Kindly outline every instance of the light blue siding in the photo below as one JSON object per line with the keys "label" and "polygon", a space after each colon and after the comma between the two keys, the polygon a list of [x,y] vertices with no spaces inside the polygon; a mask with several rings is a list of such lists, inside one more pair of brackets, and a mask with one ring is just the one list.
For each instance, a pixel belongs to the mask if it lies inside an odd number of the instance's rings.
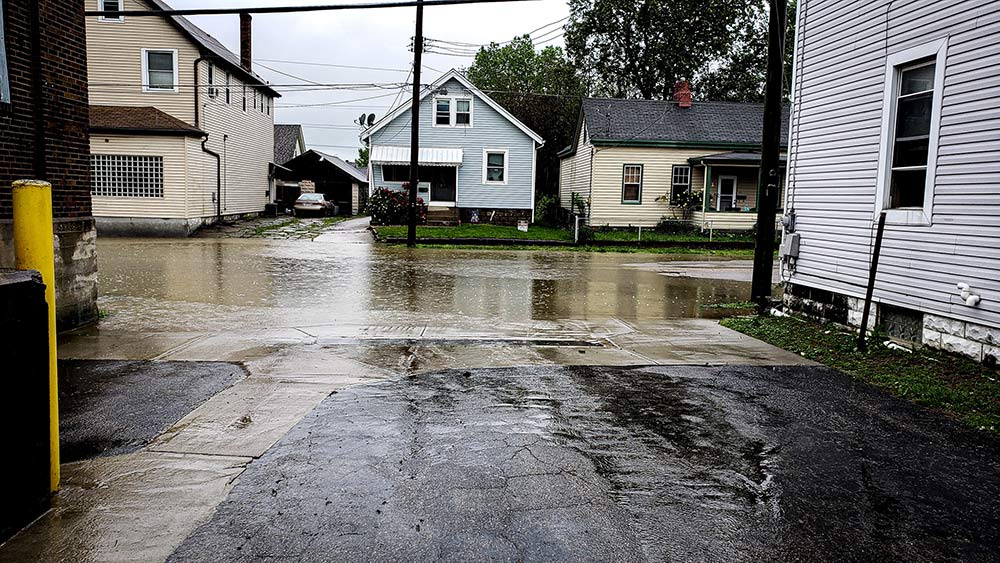
{"label": "light blue siding", "polygon": [[[473,208],[497,208],[532,209],[533,162],[535,150],[534,140],[481,99],[475,96],[456,80],[451,79],[443,85],[449,96],[464,95],[473,97],[473,127],[432,127],[434,94],[428,95],[422,102],[420,108],[420,147],[463,148],[463,162],[458,171],[457,206]],[[406,111],[371,136],[371,146],[409,146],[411,117],[410,111]],[[483,163],[484,149],[506,149],[508,161],[506,185],[488,185],[483,183]],[[401,184],[382,181],[381,166],[372,163],[372,187],[398,188]]]}

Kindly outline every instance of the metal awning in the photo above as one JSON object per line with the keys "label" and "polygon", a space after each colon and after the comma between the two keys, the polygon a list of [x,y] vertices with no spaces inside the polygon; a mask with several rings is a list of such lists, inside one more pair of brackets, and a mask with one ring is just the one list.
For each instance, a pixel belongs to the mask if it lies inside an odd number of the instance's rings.
{"label": "metal awning", "polygon": [[[420,165],[433,166],[457,166],[463,163],[463,148],[445,148],[421,147],[418,154],[418,161]],[[409,165],[411,152],[409,147],[375,146],[371,149],[370,162],[378,164]]]}

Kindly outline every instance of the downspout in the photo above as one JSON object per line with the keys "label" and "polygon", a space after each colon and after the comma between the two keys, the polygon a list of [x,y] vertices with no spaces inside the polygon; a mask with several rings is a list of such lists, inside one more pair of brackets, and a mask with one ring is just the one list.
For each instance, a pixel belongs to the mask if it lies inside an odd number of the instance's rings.
{"label": "downspout", "polygon": [[[221,188],[222,184],[221,177],[221,158],[219,154],[206,146],[209,137],[206,132],[201,143],[201,148],[203,152],[215,158],[216,162],[216,217],[217,223],[220,223],[222,218],[222,195]],[[208,60],[208,57],[200,56],[194,62],[193,66],[194,84],[194,124],[196,128],[200,128],[200,101],[199,64],[203,61]]]}

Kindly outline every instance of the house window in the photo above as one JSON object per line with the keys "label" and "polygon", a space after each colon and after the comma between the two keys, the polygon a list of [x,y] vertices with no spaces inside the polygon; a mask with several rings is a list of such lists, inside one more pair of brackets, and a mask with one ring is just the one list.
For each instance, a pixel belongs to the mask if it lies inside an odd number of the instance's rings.
{"label": "house window", "polygon": [[[123,0],[99,0],[100,4],[100,9],[103,11],[123,11]],[[120,15],[116,16],[100,16],[97,21],[106,22],[117,22],[119,23],[124,21],[124,16]]]}
{"label": "house window", "polygon": [[643,165],[639,164],[625,164],[623,168],[622,193],[622,203],[641,203]]}
{"label": "house window", "polygon": [[225,82],[225,101],[227,105],[231,103],[231,78],[229,73],[227,71]]}
{"label": "house window", "polygon": [[143,49],[143,74],[146,79],[142,89],[147,92],[168,91],[177,92],[177,50],[165,50]]}
{"label": "house window", "polygon": [[245,84],[244,83],[242,90],[243,95],[242,102],[242,109],[244,113],[247,112],[247,88]]}
{"label": "house window", "polygon": [[256,89],[253,89],[253,109],[256,110],[257,108],[257,103],[258,93]]}
{"label": "house window", "polygon": [[926,188],[928,155],[932,109],[934,102],[934,87],[935,63],[934,60],[899,69],[898,90],[896,101],[896,116],[893,133],[889,197],[889,208],[922,207]]}
{"label": "house window", "polygon": [[404,182],[409,181],[409,166],[403,165],[382,165],[381,170],[382,168],[383,181],[392,182]]}
{"label": "house window", "polygon": [[92,195],[106,197],[163,197],[163,158],[158,156],[114,155],[91,155],[92,181]]}
{"label": "house window", "polygon": [[471,105],[471,100],[467,99],[455,101],[455,122],[457,126],[471,126],[472,122]]}
{"label": "house window", "polygon": [[944,66],[947,49],[947,38],[916,46],[887,56],[882,120],[883,126],[879,166],[877,212],[886,211],[888,221],[895,223],[926,225],[931,224],[938,134],[944,78]]}
{"label": "house window", "polygon": [[673,165],[672,170],[671,197],[671,203],[676,204],[680,195],[690,190],[691,180],[691,170],[690,166],[682,165]]}
{"label": "house window", "polygon": [[451,99],[437,99],[435,102],[435,120],[434,122],[435,126],[450,126],[451,122]]}
{"label": "house window", "polygon": [[486,149],[484,152],[484,184],[507,184],[507,167],[508,163],[507,150],[503,149]]}

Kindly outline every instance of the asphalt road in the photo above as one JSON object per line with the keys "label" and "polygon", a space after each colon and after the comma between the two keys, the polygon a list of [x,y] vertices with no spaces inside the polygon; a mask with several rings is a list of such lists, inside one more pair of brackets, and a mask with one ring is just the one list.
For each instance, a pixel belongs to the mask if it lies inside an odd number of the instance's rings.
{"label": "asphalt road", "polygon": [[328,397],[259,459],[252,461],[219,509],[173,553],[172,561],[243,561],[284,558],[310,561],[527,560],[531,561],[994,560],[1000,559],[999,441],[822,367],[546,367],[440,371],[350,388]]}

